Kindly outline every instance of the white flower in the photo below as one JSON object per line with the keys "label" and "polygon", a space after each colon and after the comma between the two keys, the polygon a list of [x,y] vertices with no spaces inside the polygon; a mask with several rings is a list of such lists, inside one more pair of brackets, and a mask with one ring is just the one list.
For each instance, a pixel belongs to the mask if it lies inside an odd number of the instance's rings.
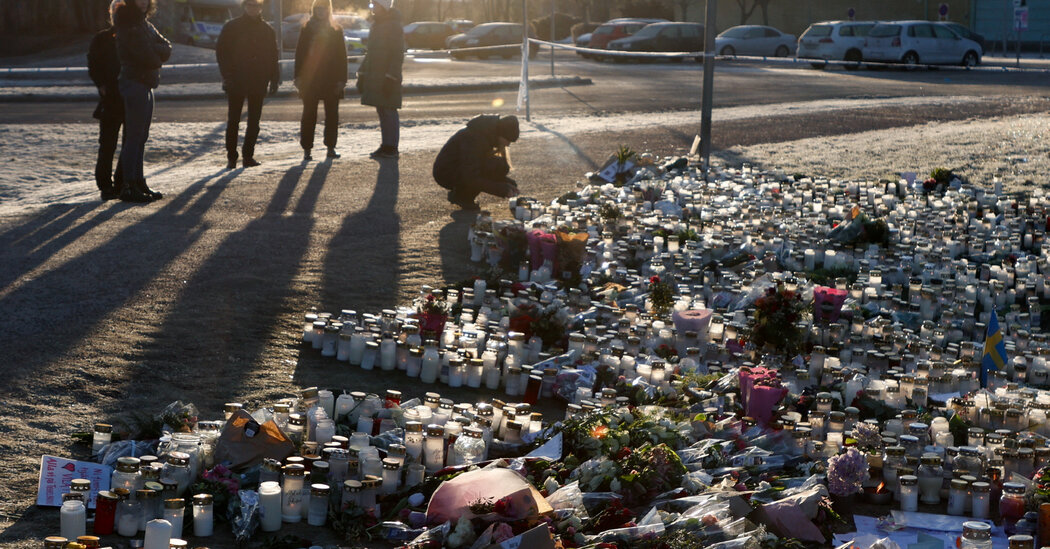
{"label": "white flower", "polygon": [[555,478],[552,476],[547,478],[544,482],[544,489],[546,489],[548,493],[552,493],[559,489],[559,484]]}

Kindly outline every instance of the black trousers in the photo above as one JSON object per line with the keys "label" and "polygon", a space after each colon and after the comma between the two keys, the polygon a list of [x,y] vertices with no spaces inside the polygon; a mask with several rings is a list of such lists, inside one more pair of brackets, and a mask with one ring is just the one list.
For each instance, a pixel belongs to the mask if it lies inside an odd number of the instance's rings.
{"label": "black trousers", "polygon": [[114,172],[113,161],[119,135],[123,147],[125,135],[120,132],[123,122],[123,118],[101,118],[100,122],[99,139],[99,147],[95,170],[95,175],[97,186],[101,190],[113,187],[118,190],[122,187],[123,177],[122,165],[119,159]]}
{"label": "black trousers", "polygon": [[257,93],[228,92],[228,112],[226,136],[226,147],[228,159],[236,160],[238,156],[237,149],[239,123],[245,100],[248,106],[247,122],[242,151],[245,159],[253,158],[255,146],[260,130],[261,112],[265,95],[265,89]]}
{"label": "black trousers", "polygon": [[481,174],[478,178],[471,180],[464,179],[456,182],[454,189],[456,195],[471,202],[482,192],[501,197],[509,197],[512,181],[507,176],[510,168],[505,159],[497,156],[493,156],[483,159]]}
{"label": "black trousers", "polygon": [[339,118],[338,107],[340,100],[338,96],[320,97],[308,97],[302,97],[303,105],[303,110],[301,122],[301,129],[300,144],[305,151],[313,148],[318,105],[323,100],[325,112],[324,146],[334,148],[337,142]]}

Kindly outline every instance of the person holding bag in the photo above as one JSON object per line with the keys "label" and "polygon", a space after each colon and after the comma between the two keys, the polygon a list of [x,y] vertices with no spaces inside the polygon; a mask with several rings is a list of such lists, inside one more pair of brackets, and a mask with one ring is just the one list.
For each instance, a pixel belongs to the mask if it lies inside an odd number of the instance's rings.
{"label": "person holding bag", "polygon": [[393,8],[393,0],[373,0],[371,5],[374,20],[369,33],[368,49],[357,74],[358,78],[356,86],[361,95],[361,104],[375,107],[379,118],[381,131],[381,146],[369,155],[374,159],[399,157],[399,110],[402,105],[402,69],[405,46],[401,15],[399,11]]}
{"label": "person holding bag", "polygon": [[328,150],[327,158],[340,158],[335,148],[337,142],[339,118],[338,110],[339,100],[343,97],[348,76],[348,66],[345,41],[341,28],[333,21],[331,0],[313,0],[312,15],[300,34],[297,45],[294,71],[295,85],[303,102],[300,143],[304,151],[304,162],[312,159],[311,151],[313,146],[318,103],[324,101],[325,115],[324,143]]}

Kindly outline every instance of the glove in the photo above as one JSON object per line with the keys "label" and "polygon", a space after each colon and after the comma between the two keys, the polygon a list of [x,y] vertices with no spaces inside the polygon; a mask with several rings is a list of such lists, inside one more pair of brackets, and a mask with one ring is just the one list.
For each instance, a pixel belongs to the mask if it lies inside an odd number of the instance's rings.
{"label": "glove", "polygon": [[278,90],[280,83],[279,81],[273,81],[270,83],[269,90],[269,94],[272,95],[276,94]]}

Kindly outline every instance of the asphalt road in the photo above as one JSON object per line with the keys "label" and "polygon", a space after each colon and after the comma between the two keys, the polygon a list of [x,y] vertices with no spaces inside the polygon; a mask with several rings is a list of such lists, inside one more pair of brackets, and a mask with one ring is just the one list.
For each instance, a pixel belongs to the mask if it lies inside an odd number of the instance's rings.
{"label": "asphalt road", "polygon": [[[805,65],[790,67],[725,62],[718,65],[715,80],[715,108],[723,107],[847,98],[857,99],[861,107],[865,98],[908,96],[1050,96],[1050,79],[1045,73],[990,72],[947,70],[817,70]],[[579,59],[569,54],[558,54],[555,75],[590,77],[594,85],[536,90],[532,92],[532,114],[536,117],[566,115],[605,115],[626,112],[656,112],[697,109],[700,105],[702,66],[694,61],[679,63],[601,63]],[[516,91],[417,95],[406,97],[401,120],[463,119],[479,112],[493,111],[508,112],[516,106]],[[514,78],[521,72],[519,60],[455,61],[438,58],[407,59],[404,79],[476,78]],[[90,122],[91,106],[82,102],[25,103],[0,110],[0,123],[57,123]],[[223,120],[226,106],[221,100],[166,100],[159,103],[154,116],[158,122],[183,122]],[[302,106],[295,98],[270,98],[264,112],[266,120],[298,121]],[[358,104],[356,96],[347,98],[341,109],[342,124],[374,122],[375,112]],[[530,63],[531,75],[550,75],[550,63],[544,55]]]}

